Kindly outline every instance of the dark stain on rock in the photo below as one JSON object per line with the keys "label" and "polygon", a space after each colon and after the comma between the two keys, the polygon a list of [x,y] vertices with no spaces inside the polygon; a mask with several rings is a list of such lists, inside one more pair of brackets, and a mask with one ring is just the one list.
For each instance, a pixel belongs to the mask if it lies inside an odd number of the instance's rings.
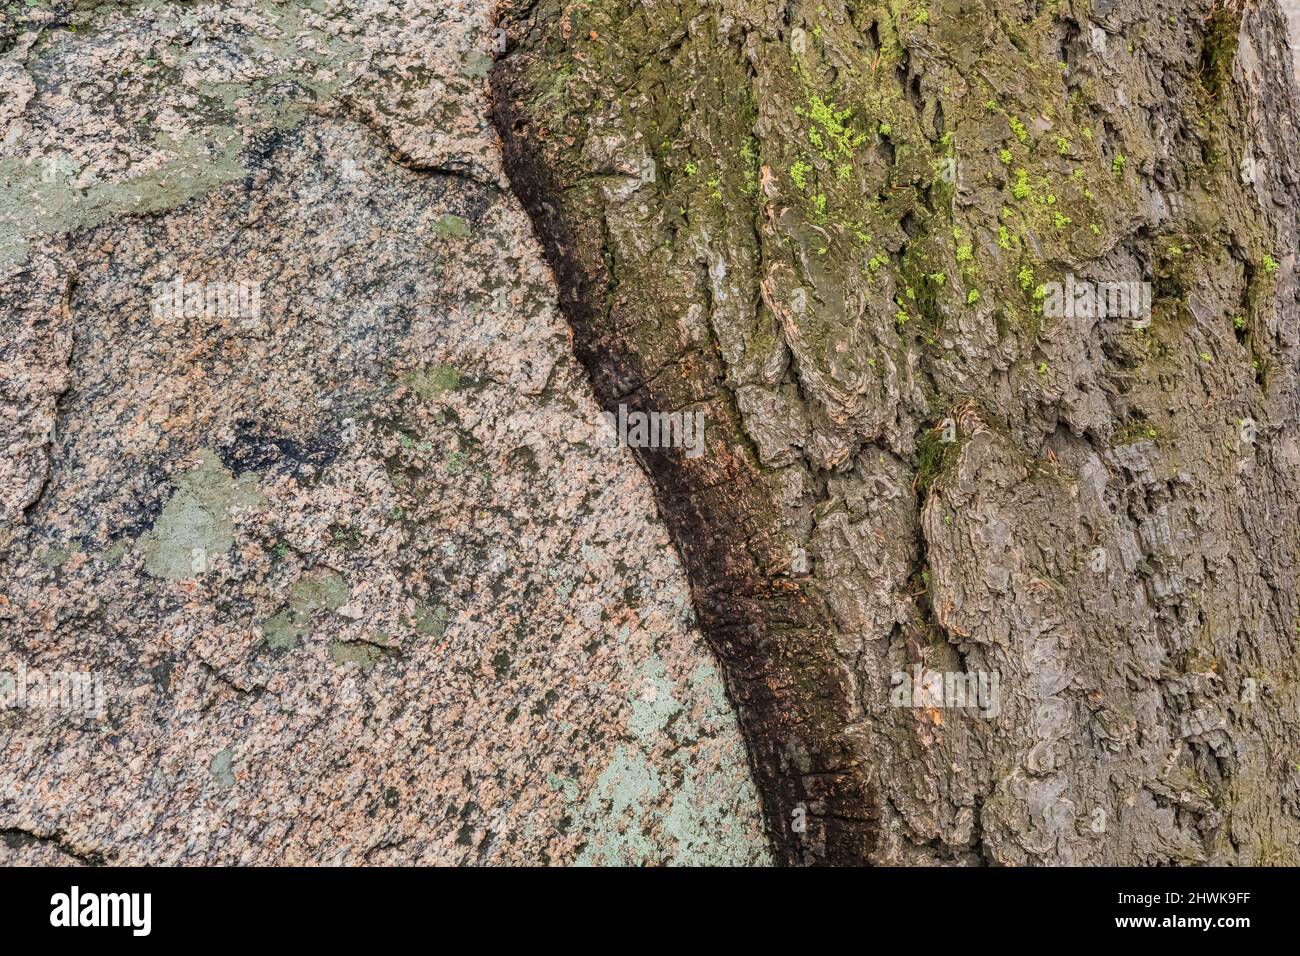
{"label": "dark stain on rock", "polygon": [[236,475],[251,471],[260,474],[289,474],[301,481],[312,481],[319,478],[321,471],[334,461],[343,446],[338,432],[319,431],[304,443],[288,437],[264,433],[255,422],[245,420],[238,423],[233,440],[217,449],[222,464]]}

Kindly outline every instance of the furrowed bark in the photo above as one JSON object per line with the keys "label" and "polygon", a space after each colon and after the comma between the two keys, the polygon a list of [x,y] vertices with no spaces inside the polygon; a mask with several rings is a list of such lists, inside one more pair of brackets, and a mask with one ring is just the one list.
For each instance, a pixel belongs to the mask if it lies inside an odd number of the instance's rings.
{"label": "furrowed bark", "polygon": [[761,470],[739,429],[719,358],[708,348],[656,358],[642,353],[625,334],[609,326],[611,276],[599,220],[570,219],[559,212],[563,193],[529,136],[529,120],[502,87],[508,80],[501,69],[494,76],[496,125],[519,135],[502,136],[508,173],[541,237],[559,286],[562,308],[574,331],[575,352],[590,373],[599,402],[610,410],[624,403],[630,410],[705,409],[708,453],[695,459],[660,449],[635,449],[654,485],[661,511],[687,568],[701,625],[723,666],[731,699],[738,710],[776,853],[785,862],[861,862],[870,847],[872,797],[851,750],[837,735],[853,715],[847,682],[835,663],[827,614],[779,570],[787,558],[771,531],[772,511]]}
{"label": "furrowed bark", "polygon": [[[501,10],[511,43],[491,76],[508,173],[547,251],[581,359],[605,408],[705,411],[706,454],[638,449],[691,580],[701,623],[728,676],[778,857],[788,863],[1271,863],[1297,860],[1297,757],[1296,446],[1295,105],[1281,19],[1274,4],[1128,2],[640,3],[538,1]],[[896,706],[899,676],[937,672],[997,676],[995,706]],[[1050,288],[1079,282],[1150,282],[1151,320],[1051,308]]]}

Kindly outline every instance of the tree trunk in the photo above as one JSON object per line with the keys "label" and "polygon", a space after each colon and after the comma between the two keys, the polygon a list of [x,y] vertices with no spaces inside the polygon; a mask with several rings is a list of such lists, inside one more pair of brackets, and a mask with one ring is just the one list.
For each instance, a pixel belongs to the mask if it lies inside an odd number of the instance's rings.
{"label": "tree trunk", "polygon": [[509,175],[547,250],[580,356],[606,409],[703,411],[707,450],[639,449],[690,577],[698,611],[739,713],[778,858],[790,863],[1025,864],[1297,863],[1300,842],[1297,667],[1296,208],[1300,148],[1283,19],[1274,3],[1029,0],[639,2],[539,0],[503,10],[509,45],[492,78]]}

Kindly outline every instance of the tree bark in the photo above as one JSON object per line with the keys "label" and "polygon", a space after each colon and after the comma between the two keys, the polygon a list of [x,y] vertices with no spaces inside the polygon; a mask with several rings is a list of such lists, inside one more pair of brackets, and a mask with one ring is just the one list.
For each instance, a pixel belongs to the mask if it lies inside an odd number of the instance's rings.
{"label": "tree bark", "polygon": [[[577,351],[605,408],[704,412],[707,452],[637,449],[691,579],[698,613],[741,719],[775,851],[784,863],[1029,864],[1294,863],[1298,861],[1297,474],[1296,109],[1283,21],[1275,3],[985,0],[846,2],[539,0],[502,9],[509,45],[491,77],[508,172],[553,265]],[[1151,312],[1055,307],[1052,294],[1088,283],[1150,283]],[[903,699],[930,675],[974,675],[978,707],[946,697]]]}

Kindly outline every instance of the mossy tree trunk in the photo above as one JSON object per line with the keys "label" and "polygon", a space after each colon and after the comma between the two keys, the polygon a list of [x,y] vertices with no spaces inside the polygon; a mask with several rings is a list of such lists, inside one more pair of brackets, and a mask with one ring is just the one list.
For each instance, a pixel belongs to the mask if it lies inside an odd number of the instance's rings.
{"label": "mossy tree trunk", "polygon": [[[705,412],[707,452],[639,451],[691,578],[700,620],[728,676],[779,858],[792,863],[1296,863],[1300,832],[1300,687],[1298,683],[1295,213],[1300,150],[1282,19],[1272,0],[1245,5],[1224,0],[893,0],[538,1],[502,11],[510,42],[492,77],[509,173],[553,264],[579,355],[604,406]],[[929,671],[998,675],[996,708],[896,706],[897,678]],[[1151,319],[1048,308],[1051,282],[1150,282]]]}

